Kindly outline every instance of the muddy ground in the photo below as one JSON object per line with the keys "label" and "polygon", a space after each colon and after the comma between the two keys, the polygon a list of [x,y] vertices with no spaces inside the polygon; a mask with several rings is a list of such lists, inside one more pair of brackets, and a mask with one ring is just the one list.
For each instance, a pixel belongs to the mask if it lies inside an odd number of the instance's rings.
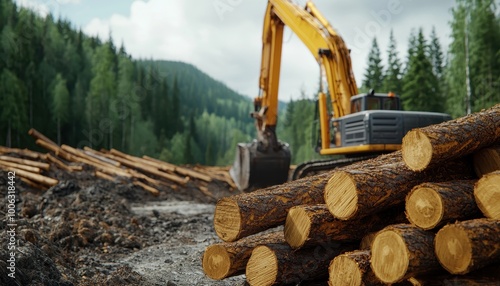
{"label": "muddy ground", "polygon": [[[165,187],[158,198],[124,180],[118,183],[95,178],[90,170],[71,174],[51,170],[51,176],[61,180],[59,184],[46,191],[33,190],[18,179],[15,180],[16,194],[16,260],[15,279],[8,277],[7,266],[9,235],[2,235],[0,257],[0,285],[245,285],[244,276],[233,277],[222,281],[214,281],[204,275],[201,266],[202,252],[207,245],[219,241],[213,229],[213,215],[216,199],[238,193],[222,181],[214,181],[207,185],[214,198],[207,196],[200,191],[194,181],[176,189]],[[0,190],[2,194],[0,216],[7,218],[7,195],[8,180],[6,172],[0,171]],[[0,230],[3,234],[11,229],[3,218]]]}

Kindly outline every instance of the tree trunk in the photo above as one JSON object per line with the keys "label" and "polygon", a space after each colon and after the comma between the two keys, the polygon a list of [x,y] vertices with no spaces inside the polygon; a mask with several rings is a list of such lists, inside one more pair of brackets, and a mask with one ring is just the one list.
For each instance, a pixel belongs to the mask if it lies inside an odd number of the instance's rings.
{"label": "tree trunk", "polygon": [[[214,227],[217,234],[223,241],[234,241],[243,237],[280,225],[284,223],[289,209],[294,206],[308,204],[321,204],[325,202],[323,196],[325,187],[332,173],[327,173],[314,176],[307,177],[280,185],[274,186],[248,193],[227,197],[219,200],[216,206],[214,217]],[[385,163],[401,161],[401,151],[377,157],[370,160],[358,162],[338,169],[344,170],[352,168],[359,168],[369,166],[376,166]]]}
{"label": "tree trunk", "polygon": [[490,173],[500,169],[500,146],[495,146],[493,147],[486,148],[474,153],[473,157],[474,169],[476,173],[479,178],[488,173]]}
{"label": "tree trunk", "polygon": [[423,172],[415,172],[408,169],[402,161],[396,163],[339,171],[334,172],[325,189],[325,201],[331,213],[336,217],[343,220],[354,219],[369,215],[383,210],[389,207],[404,203],[406,196],[414,186],[429,181],[445,181],[457,179],[471,179],[475,177],[472,167],[464,160],[452,161],[445,165],[430,169]]}
{"label": "tree trunk", "polygon": [[474,194],[475,200],[479,208],[485,216],[491,218],[500,220],[500,170],[486,175],[481,178],[477,183],[474,190]]}
{"label": "tree trunk", "polygon": [[465,274],[488,265],[500,261],[500,220],[484,218],[459,222],[445,226],[436,234],[435,243],[435,251],[441,265],[448,271],[453,274]]}
{"label": "tree trunk", "polygon": [[432,232],[425,231],[413,226],[406,224],[391,225],[376,234],[372,245],[371,254],[371,267],[376,276],[384,283],[395,283],[411,277],[431,272],[440,269],[439,263],[434,253],[434,247],[433,243],[434,235]]}
{"label": "tree trunk", "polygon": [[382,285],[382,283],[374,274],[370,266],[371,251],[367,250],[355,250],[355,251],[344,253],[334,258],[331,262],[329,268],[329,275],[328,286],[343,286]]}
{"label": "tree trunk", "polygon": [[258,234],[254,236],[247,237],[235,242],[214,244],[207,247],[204,252],[202,266],[204,271],[207,276],[213,279],[219,280],[244,273],[248,260],[252,254],[252,250],[259,245],[282,243],[284,242],[283,232],[281,231],[264,234]]}
{"label": "tree trunk", "polygon": [[415,171],[421,171],[429,167],[434,166],[447,161],[465,156],[488,146],[500,143],[500,103],[489,109],[439,124],[411,130],[403,137],[402,146],[403,158],[408,167]]}
{"label": "tree trunk", "polygon": [[289,210],[286,220],[284,232],[287,243],[293,248],[298,248],[327,243],[334,241],[359,241],[366,235],[371,232],[380,230],[390,224],[407,222],[400,208],[386,212],[352,221],[344,221],[334,218],[325,204],[321,205],[303,205],[294,207]]}
{"label": "tree trunk", "polygon": [[474,184],[478,181],[474,180],[458,180],[439,183],[424,183],[414,187],[408,195],[406,199],[406,213],[409,221],[418,227],[427,230],[442,226],[446,223],[454,221],[481,217],[481,213],[474,199]]}
{"label": "tree trunk", "polygon": [[341,245],[339,244],[319,246],[315,248],[305,249],[294,251],[286,244],[267,244],[269,245],[258,246],[254,249],[246,267],[246,274],[247,282],[252,286],[296,284],[302,281],[314,279],[328,275],[328,267],[331,260],[336,256],[344,252],[353,250],[355,245]]}

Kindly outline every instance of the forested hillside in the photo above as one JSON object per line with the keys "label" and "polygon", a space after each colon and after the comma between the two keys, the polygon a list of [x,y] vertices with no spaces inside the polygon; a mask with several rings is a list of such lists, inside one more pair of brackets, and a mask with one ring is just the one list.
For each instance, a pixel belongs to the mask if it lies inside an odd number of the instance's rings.
{"label": "forested hillside", "polygon": [[0,29],[1,33],[0,58],[0,137],[1,143],[10,146],[34,148],[33,140],[25,134],[30,127],[36,128],[59,143],[82,147],[86,145],[95,148],[116,148],[132,154],[146,154],[160,157],[175,163],[228,164],[233,158],[236,142],[250,140],[254,133],[253,123],[248,115],[252,108],[251,100],[236,93],[191,65],[179,62],[155,61],[138,61],[131,58],[123,47],[117,48],[112,41],[101,42],[98,38],[87,36],[80,31],[76,31],[68,21],[53,19],[50,15],[43,18],[26,9],[17,6],[10,0],[0,0]]}

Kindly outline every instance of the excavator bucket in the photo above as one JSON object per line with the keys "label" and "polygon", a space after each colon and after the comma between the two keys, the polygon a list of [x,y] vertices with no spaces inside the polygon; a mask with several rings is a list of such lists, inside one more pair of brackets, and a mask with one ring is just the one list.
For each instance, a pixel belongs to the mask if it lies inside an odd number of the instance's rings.
{"label": "excavator bucket", "polygon": [[253,191],[253,190],[283,183],[287,181],[289,170],[291,157],[289,149],[287,144],[282,144],[282,148],[277,151],[272,150],[265,152],[259,150],[257,141],[255,140],[251,143],[238,143],[235,161],[230,170],[230,175],[240,191]]}

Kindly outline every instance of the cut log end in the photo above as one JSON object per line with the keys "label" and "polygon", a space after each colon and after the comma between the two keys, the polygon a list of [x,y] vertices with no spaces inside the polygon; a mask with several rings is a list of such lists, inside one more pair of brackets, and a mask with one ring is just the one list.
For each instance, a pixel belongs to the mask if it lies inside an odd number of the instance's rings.
{"label": "cut log end", "polygon": [[204,271],[206,275],[212,279],[221,280],[227,277],[231,267],[231,263],[229,255],[224,247],[220,245],[212,245],[207,247],[204,253],[203,257],[202,266]]}
{"label": "cut log end", "polygon": [[471,263],[473,263],[472,258],[472,245],[467,233],[457,225],[447,225],[438,232],[435,239],[435,250],[437,258],[443,267],[452,274],[463,274],[467,273]]}
{"label": "cut log end", "polygon": [[329,267],[329,278],[328,283],[330,286],[357,285],[363,285],[363,274],[360,270],[358,264],[347,256],[339,255],[333,259]]}
{"label": "cut log end", "polygon": [[475,199],[478,206],[485,216],[491,218],[496,219],[500,219],[500,170],[495,172],[484,176],[478,182],[475,187],[474,192]]}
{"label": "cut log end", "polygon": [[250,285],[255,286],[273,285],[276,282],[278,273],[278,262],[277,258],[275,254],[271,249],[266,246],[257,246],[253,251],[246,268],[246,275],[247,281]]}
{"label": "cut log end", "polygon": [[440,222],[443,216],[443,206],[441,198],[437,192],[430,188],[421,187],[413,190],[408,196],[406,202],[406,211],[408,220],[413,224],[420,228],[427,230],[436,227]]}
{"label": "cut log end", "polygon": [[284,232],[285,238],[288,244],[293,248],[299,248],[303,246],[309,236],[311,222],[307,213],[303,208],[293,208],[289,210],[285,225]]}
{"label": "cut log end", "polygon": [[418,130],[412,130],[405,135],[402,142],[402,153],[403,159],[406,164],[411,170],[416,171],[422,171],[430,164],[432,157],[433,152],[433,148],[430,139],[423,133]]}
{"label": "cut log end", "polygon": [[407,247],[402,237],[397,232],[390,230],[383,230],[377,234],[372,244],[372,249],[371,266],[374,273],[382,282],[389,283],[395,283],[403,278],[407,271],[409,263],[409,256]]}
{"label": "cut log end", "polygon": [[347,172],[335,172],[328,182],[325,188],[325,201],[330,212],[336,217],[343,220],[346,220],[352,217],[357,212],[358,197],[356,184]]}
{"label": "cut log end", "polygon": [[234,201],[226,198],[219,200],[216,206],[214,216],[214,228],[217,235],[223,240],[227,242],[231,242],[237,240],[240,232],[242,228],[242,222],[240,214],[240,210],[238,204]]}

